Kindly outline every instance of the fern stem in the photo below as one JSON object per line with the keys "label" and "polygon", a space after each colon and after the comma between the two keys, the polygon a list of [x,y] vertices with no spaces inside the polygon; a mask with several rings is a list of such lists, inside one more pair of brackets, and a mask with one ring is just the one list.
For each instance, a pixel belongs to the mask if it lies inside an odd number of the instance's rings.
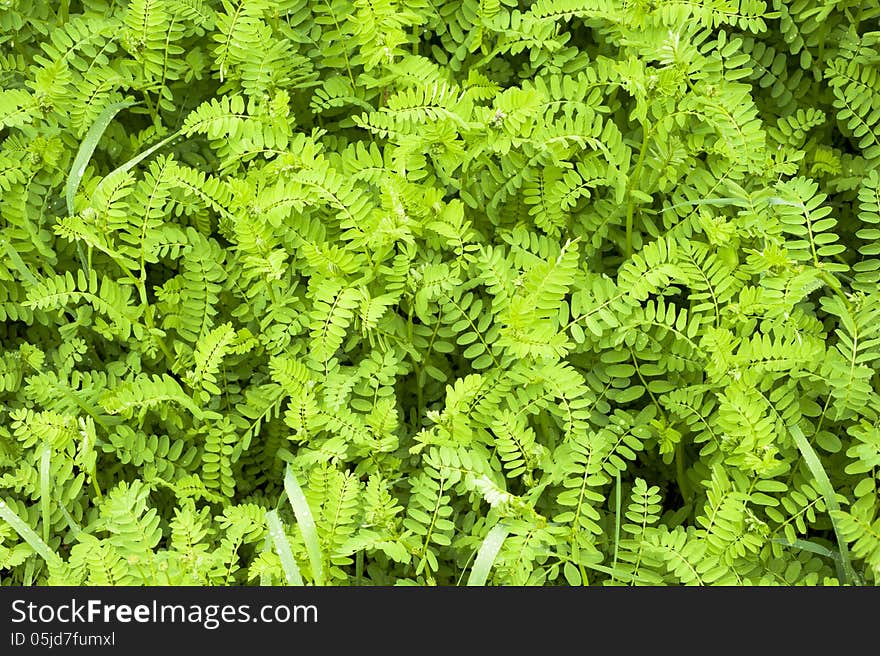
{"label": "fern stem", "polygon": [[165,343],[164,340],[157,336],[154,332],[156,328],[154,324],[151,309],[153,308],[147,303],[144,304],[144,316],[145,324],[153,337],[155,342],[170,364],[175,361],[175,357]]}
{"label": "fern stem", "polygon": [[841,300],[849,312],[853,309],[848,298],[844,292],[841,284],[839,280],[827,271],[820,269],[818,271],[819,278],[823,280]]}
{"label": "fern stem", "polygon": [[486,64],[492,60],[495,56],[501,52],[501,48],[497,45],[492,51],[487,54],[474,64],[472,68],[475,70],[477,70],[482,66]]}
{"label": "fern stem", "polygon": [[[343,51],[345,59],[345,63],[348,76],[352,84],[352,88],[355,89],[356,85],[351,69],[348,49],[343,39]],[[339,23],[335,13],[329,0],[324,0],[324,2],[330,12],[338,34],[341,36],[341,31]]]}
{"label": "fern stem", "polygon": [[148,92],[145,89],[142,94],[154,124],[154,125],[159,126],[161,122],[159,118],[158,114]]}
{"label": "fern stem", "polygon": [[421,382],[423,370],[420,366],[415,366],[416,380],[417,411],[417,420],[421,422],[421,418],[424,412],[424,395],[423,386]]}
{"label": "fern stem", "polygon": [[[120,259],[115,253],[110,250],[99,249],[111,258],[134,285],[136,286],[142,306],[144,310],[144,324],[152,334],[155,329],[151,307],[148,301],[147,296],[145,282],[143,275],[137,278]],[[176,359],[164,343],[164,341],[154,336],[157,344],[160,349],[167,358],[170,363]],[[91,268],[91,246],[89,249],[89,265]]]}
{"label": "fern stem", "polygon": [[156,328],[153,321],[153,315],[152,308],[148,300],[146,288],[146,270],[142,251],[141,262],[141,276],[135,280],[139,296],[144,312],[144,323],[153,336],[155,342],[170,363],[174,362],[175,358],[165,343],[163,339],[154,334]]}
{"label": "fern stem", "polygon": [[95,471],[93,471],[90,476],[90,480],[97,497],[99,501],[103,501],[103,495],[102,490],[97,480]]}
{"label": "fern stem", "polygon": [[680,441],[676,444],[675,451],[676,479],[681,495],[687,505],[691,502],[693,493],[687,481],[684,463],[684,444]]}
{"label": "fern stem", "polygon": [[625,255],[628,259],[633,253],[632,241],[634,210],[634,201],[632,195],[632,191],[639,180],[644,163],[651,131],[647,126],[643,126],[643,137],[639,156],[635,167],[630,177],[627,187],[627,205],[626,224],[625,228],[626,232],[626,240]]}
{"label": "fern stem", "polygon": [[637,375],[645,389],[648,393],[654,406],[656,407],[664,421],[668,420],[662,406],[650,388],[641,371],[637,357],[634,350],[630,347],[630,352]]}
{"label": "fern stem", "polygon": [[826,397],[826,400],[824,405],[814,434],[818,435],[819,434],[823,426],[827,413],[829,407],[833,397],[830,392]]}

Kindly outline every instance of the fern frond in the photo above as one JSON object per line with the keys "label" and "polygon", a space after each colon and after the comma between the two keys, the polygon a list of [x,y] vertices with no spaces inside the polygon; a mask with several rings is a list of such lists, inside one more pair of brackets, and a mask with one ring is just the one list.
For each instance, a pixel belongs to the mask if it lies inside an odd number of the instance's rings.
{"label": "fern frond", "polygon": [[141,419],[148,410],[169,402],[174,402],[189,411],[195,417],[200,419],[203,415],[202,410],[183,390],[178,382],[169,375],[153,376],[143,374],[137,377],[121,383],[113,391],[102,394],[101,403],[105,410],[111,414],[120,414],[125,417],[131,417],[136,410]]}

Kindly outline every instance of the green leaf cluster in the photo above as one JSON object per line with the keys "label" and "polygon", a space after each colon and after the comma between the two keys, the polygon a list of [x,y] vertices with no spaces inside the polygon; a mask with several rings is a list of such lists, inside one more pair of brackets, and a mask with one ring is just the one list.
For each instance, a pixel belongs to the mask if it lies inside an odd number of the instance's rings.
{"label": "green leaf cluster", "polygon": [[880,8],[855,0],[413,0],[4,0],[0,25],[0,583],[88,585],[587,585],[877,585],[880,577]]}

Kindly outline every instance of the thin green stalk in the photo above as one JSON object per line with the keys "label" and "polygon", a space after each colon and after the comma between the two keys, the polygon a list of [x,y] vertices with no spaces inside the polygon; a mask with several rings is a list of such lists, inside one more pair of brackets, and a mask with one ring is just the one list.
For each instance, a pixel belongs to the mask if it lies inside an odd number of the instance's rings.
{"label": "thin green stalk", "polygon": [[142,94],[154,124],[158,126],[161,122],[156,109],[148,93],[145,89]]}
{"label": "thin green stalk", "polygon": [[676,445],[675,450],[675,455],[676,477],[680,492],[686,504],[691,501],[692,492],[687,481],[684,465],[684,449],[683,444],[680,440]]}
{"label": "thin green stalk", "polygon": [[[347,73],[352,85],[353,90],[356,86],[355,80],[351,68],[347,45],[343,44],[343,51]],[[341,29],[337,17],[329,0],[324,0],[324,4],[327,6],[337,31],[337,33],[341,34]]]}
{"label": "thin green stalk", "polygon": [[57,23],[59,27],[64,25],[68,19],[69,15],[69,8],[70,0],[61,0],[56,16],[57,18]]}
{"label": "thin green stalk", "polygon": [[643,137],[639,156],[633,172],[630,177],[627,187],[626,240],[626,248],[625,253],[626,257],[630,257],[633,252],[632,238],[634,213],[634,201],[632,195],[632,191],[636,186],[639,180],[644,163],[651,131],[646,125],[643,129]]}

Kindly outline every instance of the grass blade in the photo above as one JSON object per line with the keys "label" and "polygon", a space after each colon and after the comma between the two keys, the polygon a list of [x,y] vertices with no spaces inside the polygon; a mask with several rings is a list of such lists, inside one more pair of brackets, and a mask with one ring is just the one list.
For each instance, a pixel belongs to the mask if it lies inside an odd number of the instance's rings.
{"label": "grass blade", "polygon": [[299,568],[295,560],[277,511],[273,509],[265,514],[269,529],[269,533],[274,544],[275,550],[280,559],[282,567],[286,577],[288,585],[303,586],[304,584]]}
{"label": "grass blade", "polygon": [[4,239],[0,241],[3,246],[10,263],[21,275],[23,280],[33,286],[38,284],[37,278],[35,277],[12,244],[8,240]]}
{"label": "grass blade", "polygon": [[[103,135],[112,120],[118,112],[125,108],[136,104],[135,100],[127,99],[108,106],[100,113],[87,132],[78,150],[68,175],[65,187],[65,198],[68,215],[74,215],[75,196],[85,172],[87,165]],[[81,266],[84,271],[88,271],[91,260],[91,252],[87,260],[82,244],[77,242],[77,251]]]}
{"label": "grass blade", "polygon": [[24,541],[28,544],[50,565],[61,563],[61,559],[49,546],[46,542],[42,540],[32,528],[23,520],[18,515],[9,505],[0,499],[0,518],[7,522],[18,534]]}
{"label": "grass blade", "polygon": [[117,113],[122,110],[137,103],[133,100],[127,99],[110,105],[101,112],[86,134],[75,157],[68,176],[65,191],[67,210],[70,215],[74,215],[74,204],[75,196],[85,172],[86,167],[103,134]]}
{"label": "grass blade", "polygon": [[182,134],[180,130],[178,130],[137,155],[115,169],[108,174],[104,179],[108,179],[115,175],[129,170],[161,148]]}
{"label": "grass blade", "polygon": [[832,522],[833,529],[837,540],[840,560],[845,577],[845,582],[849,584],[857,583],[857,577],[851,563],[846,540],[844,539],[834,512],[841,510],[838,501],[830,480],[815,451],[798,425],[791,425],[789,430],[810,471],[815,479],[819,490],[823,497]]}
{"label": "grass blade", "polygon": [[485,586],[489,573],[502,546],[510,530],[500,522],[494,526],[485,537],[479,549],[469,577],[466,586]]}
{"label": "grass blade", "polygon": [[[259,578],[259,585],[264,587],[271,585],[271,580],[269,574],[264,567],[261,571]],[[271,551],[273,546],[271,537],[267,534],[263,541],[263,543],[260,551],[261,555],[270,551]]]}
{"label": "grass blade", "polygon": [[816,543],[800,539],[797,539],[792,542],[785,538],[773,538],[772,542],[795,548],[839,561],[839,555],[830,549]]}
{"label": "grass blade", "polygon": [[89,534],[83,531],[82,527],[77,522],[63,504],[59,504],[59,508],[67,523],[75,539],[79,540],[82,535],[88,536]]}
{"label": "grass blade", "polygon": [[619,554],[620,531],[621,525],[621,505],[622,501],[621,482],[620,472],[616,472],[615,503],[615,522],[614,545],[614,553],[613,558],[612,571],[616,571]]}
{"label": "grass blade", "polygon": [[298,482],[290,464],[288,464],[284,479],[284,487],[288,498],[302,532],[306,548],[308,553],[315,585],[324,585],[323,578],[323,571],[321,551],[314,519],[304,494]]}
{"label": "grass blade", "polygon": [[39,470],[40,488],[40,501],[43,529],[43,540],[47,542],[49,540],[51,517],[51,480],[50,476],[51,454],[51,446],[47,443],[43,445],[40,454],[40,466]]}
{"label": "grass blade", "polygon": [[584,562],[583,566],[589,569],[601,572],[611,577],[612,580],[619,580],[625,583],[631,583],[634,581],[634,577],[630,573],[605,566],[598,563]]}

